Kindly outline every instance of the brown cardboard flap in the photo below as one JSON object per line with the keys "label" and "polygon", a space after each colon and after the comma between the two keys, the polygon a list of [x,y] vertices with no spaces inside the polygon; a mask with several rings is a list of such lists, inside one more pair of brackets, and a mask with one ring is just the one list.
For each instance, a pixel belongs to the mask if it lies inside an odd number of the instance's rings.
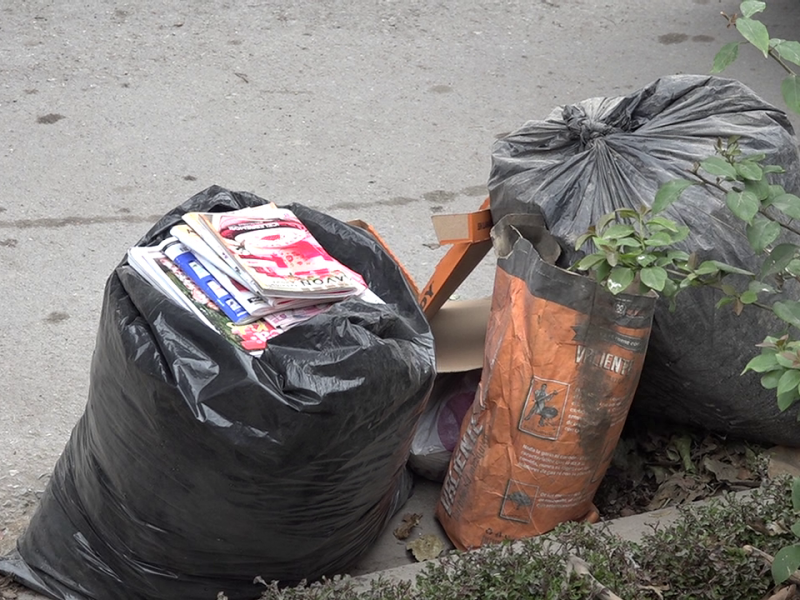
{"label": "brown cardboard flap", "polygon": [[435,232],[440,245],[466,243],[471,243],[488,240],[492,222],[491,212],[487,209],[469,213],[437,215],[431,217]]}
{"label": "brown cardboard flap", "polygon": [[435,343],[437,369],[437,373],[458,372],[482,368],[483,364],[485,338],[491,305],[491,297],[473,300],[447,301],[430,320]]}

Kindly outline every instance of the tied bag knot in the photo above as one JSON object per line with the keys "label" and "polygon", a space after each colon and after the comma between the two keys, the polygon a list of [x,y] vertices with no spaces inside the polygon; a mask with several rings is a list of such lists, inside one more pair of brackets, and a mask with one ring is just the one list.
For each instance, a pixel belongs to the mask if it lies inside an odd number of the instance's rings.
{"label": "tied bag knot", "polygon": [[573,105],[571,106],[565,106],[562,112],[562,117],[572,139],[580,140],[581,150],[591,149],[597,140],[615,133],[619,133],[625,130],[620,127],[611,125],[607,123],[587,115],[585,111],[578,106]]}

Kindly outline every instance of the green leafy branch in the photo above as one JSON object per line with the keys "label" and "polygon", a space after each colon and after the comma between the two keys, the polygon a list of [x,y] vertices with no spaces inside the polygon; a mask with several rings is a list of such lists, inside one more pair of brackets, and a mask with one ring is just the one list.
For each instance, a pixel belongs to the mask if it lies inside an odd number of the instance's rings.
{"label": "green leafy branch", "polygon": [[[774,581],[778,584],[785,582],[793,575],[800,565],[800,543],[795,543],[783,547],[776,553],[772,564],[771,571]],[[791,496],[793,509],[796,513],[800,513],[800,478],[794,477],[792,484],[792,492]],[[798,538],[800,538],[800,519],[791,526],[792,533]]]}
{"label": "green leafy branch", "polygon": [[672,181],[665,185],[659,193],[669,190],[669,194],[663,194],[668,205],[676,201],[685,190],[694,185],[702,185],[721,194],[732,214],[744,222],[747,239],[754,252],[765,257],[758,276],[752,276],[744,290],[738,290],[725,282],[717,286],[724,294],[717,307],[733,303],[735,312],[739,315],[743,306],[750,304],[773,311],[790,325],[800,325],[800,320],[793,321],[783,305],[791,306],[791,313],[800,315],[800,303],[783,303],[777,308],[759,303],[759,294],[773,294],[779,291],[787,279],[800,277],[800,249],[796,244],[782,243],[773,246],[784,230],[800,236],[800,229],[791,220],[800,218],[800,197],[786,192],[782,186],[768,183],[768,174],[785,172],[781,166],[763,164],[765,154],[743,155],[737,137],[732,137],[725,143],[719,139],[715,147],[717,154],[694,165],[690,172],[692,180],[685,179]]}
{"label": "green leafy branch", "polygon": [[720,286],[725,275],[731,273],[753,275],[747,271],[713,260],[697,264],[697,256],[671,247],[687,238],[690,229],[659,214],[679,195],[680,191],[692,183],[671,182],[660,190],[652,207],[642,206],[637,210],[630,208],[618,209],[606,215],[576,240],[575,248],[579,250],[588,244],[595,250],[584,256],[573,266],[573,270],[589,272],[594,279],[615,295],[625,291],[643,294],[655,291],[669,299],[671,309],[675,308],[675,298],[680,290],[697,285]]}
{"label": "green leafy branch", "polygon": [[800,390],[800,341],[791,341],[787,333],[779,338],[769,336],[758,346],[762,349],[760,355],[753,358],[744,369],[763,374],[761,378],[761,384],[766,389],[775,389],[779,408],[784,411],[798,399]]}
{"label": "green leafy branch", "polygon": [[[574,270],[586,271],[614,294],[626,291],[644,293],[654,290],[669,298],[671,310],[675,308],[675,297],[680,290],[697,285],[710,286],[722,290],[723,296],[716,306],[731,305],[737,315],[749,304],[771,312],[786,324],[786,331],[780,336],[767,336],[759,346],[762,352],[747,363],[742,373],[752,371],[761,375],[761,385],[768,390],[775,390],[779,409],[785,411],[800,399],[800,341],[791,338],[788,332],[791,328],[800,330],[800,301],[782,300],[766,305],[758,296],[779,292],[788,279],[800,280],[800,245],[780,241],[784,231],[800,235],[800,230],[792,221],[800,219],[800,198],[768,180],[771,175],[785,172],[781,166],[765,164],[765,154],[743,154],[736,136],[724,141],[719,139],[715,146],[716,154],[693,165],[688,178],[669,181],[659,189],[650,208],[619,209],[605,216],[576,241],[576,250],[590,244],[595,250],[574,264]],[[660,214],[681,198],[684,191],[699,185],[722,197],[731,213],[743,223],[747,240],[755,253],[764,257],[758,275],[715,261],[705,261],[697,266],[697,256],[671,247],[687,238],[690,228],[680,225]],[[777,584],[786,581],[800,565],[800,542],[783,547],[775,556],[772,566],[773,577]],[[746,286],[738,290],[727,278],[730,273],[746,277]],[[794,509],[800,512],[800,479],[796,479],[793,488]],[[791,528],[800,539],[800,520]]]}
{"label": "green leafy branch", "polygon": [[[730,138],[726,144],[718,140],[716,147],[717,155],[703,160],[691,169],[692,180],[685,179],[668,182],[659,192],[668,204],[676,201],[685,190],[699,184],[723,194],[728,210],[744,223],[748,242],[756,254],[764,256],[758,276],[752,278],[743,292],[724,282],[718,286],[725,295],[716,306],[733,303],[737,315],[747,303],[768,310],[787,324],[786,331],[782,336],[767,336],[759,346],[762,352],[749,361],[741,374],[751,371],[760,374],[762,388],[775,391],[779,410],[784,411],[800,400],[800,341],[791,338],[788,329],[800,330],[800,302],[791,300],[776,301],[770,306],[759,302],[759,293],[775,294],[788,279],[800,279],[800,247],[793,243],[778,243],[783,231],[800,234],[792,219],[800,219],[800,197],[787,192],[780,185],[770,184],[767,178],[771,173],[783,173],[782,167],[763,164],[764,154],[743,155],[736,138]],[[779,584],[787,580],[800,566],[800,542],[783,547],[775,556],[772,566],[773,579]],[[795,511],[800,511],[800,477],[793,482],[792,497]],[[792,525],[792,532],[800,539],[800,520]]]}
{"label": "green leafy branch", "polygon": [[[733,214],[745,222],[748,241],[755,252],[766,256],[762,264],[759,280],[751,282],[747,292],[738,296],[739,301],[756,299],[760,291],[770,293],[776,290],[764,280],[774,276],[779,286],[787,278],[800,278],[800,263],[797,245],[789,243],[772,244],[779,240],[783,229],[799,234],[791,219],[800,220],[800,198],[766,181],[767,174],[783,172],[780,167],[759,164],[764,158],[759,154],[746,162],[737,159],[741,153],[731,152],[730,143],[725,152],[718,145],[717,156],[702,162],[694,169],[694,175],[705,185],[715,186],[726,194],[726,203]],[[744,39],[778,64],[787,73],[781,84],[781,93],[788,108],[800,115],[800,85],[797,74],[791,65],[800,65],[800,42],[771,38],[765,25],[752,17],[766,9],[766,3],[758,0],[746,0],[740,4],[741,15],[723,15],[728,21],[728,27],[735,27]],[[779,337],[769,336],[760,344],[761,354],[749,361],[743,372],[752,371],[761,374],[761,384],[765,389],[775,390],[779,410],[786,410],[800,399],[800,342],[785,334]],[[774,581],[779,585],[793,576],[800,565],[800,542],[782,547],[775,556],[771,569]],[[780,301],[771,306],[772,311],[790,327],[800,330],[800,303],[793,301]],[[736,60],[741,42],[732,42],[722,47],[715,57],[712,73],[719,73]],[[800,478],[795,478],[792,487],[792,504],[795,512],[800,512]],[[790,528],[796,537],[800,539],[800,520]],[[699,173],[701,169],[717,179],[712,182]],[[722,185],[722,181],[735,182],[728,190]]]}
{"label": "green leafy branch", "polygon": [[732,42],[724,45],[716,55],[714,59],[712,73],[720,73],[737,59],[740,45],[748,42],[762,52],[766,58],[772,58],[787,74],[780,85],[783,98],[789,108],[796,113],[800,114],[800,81],[797,74],[790,64],[800,66],[800,42],[783,40],[778,38],[771,38],[765,25],[753,16],[765,10],[767,3],[757,0],[746,0],[740,4],[741,14],[728,15],[722,12],[722,16],[728,21],[728,27],[735,27],[740,34],[745,38],[746,42]]}

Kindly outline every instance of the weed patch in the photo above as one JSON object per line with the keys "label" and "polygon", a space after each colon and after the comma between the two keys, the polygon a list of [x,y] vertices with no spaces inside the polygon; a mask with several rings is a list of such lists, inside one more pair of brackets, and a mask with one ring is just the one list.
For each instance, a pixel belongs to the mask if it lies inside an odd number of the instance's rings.
{"label": "weed patch", "polygon": [[[399,582],[377,579],[366,589],[356,580],[347,577],[282,589],[276,581],[266,585],[260,600],[585,600],[593,598],[636,600],[673,600],[690,598],[696,600],[762,600],[776,591],[767,562],[756,553],[747,552],[745,547],[750,545],[772,556],[792,539],[791,526],[798,518],[791,501],[791,486],[787,479],[767,481],[748,496],[730,494],[703,505],[682,507],[680,517],[672,525],[654,528],[638,542],[623,541],[602,525],[564,524],[550,534],[514,543],[497,544],[467,553],[453,552],[437,562],[431,562],[415,582]],[[222,592],[217,600],[226,600]]]}

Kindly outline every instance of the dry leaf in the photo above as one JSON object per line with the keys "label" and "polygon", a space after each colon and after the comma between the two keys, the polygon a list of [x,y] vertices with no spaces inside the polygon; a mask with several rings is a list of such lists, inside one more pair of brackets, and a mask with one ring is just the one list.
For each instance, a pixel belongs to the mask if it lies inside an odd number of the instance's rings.
{"label": "dry leaf", "polygon": [[[736,443],[709,435],[698,438],[680,434],[660,434],[650,429],[622,438],[595,501],[605,518],[615,518],[634,511],[638,513],[709,497],[720,492],[758,486],[761,477],[747,468],[755,459],[757,453],[746,444]],[[642,462],[644,477],[639,481],[640,474],[637,458]],[[693,473],[686,472],[689,463],[696,469]],[[800,449],[795,453],[800,460]]]}
{"label": "dry leaf", "polygon": [[667,468],[659,465],[649,466],[648,468],[652,474],[657,484],[661,484],[666,481],[671,473]]}
{"label": "dry leaf", "polygon": [[766,527],[768,534],[771,536],[786,535],[792,531],[776,521],[774,521],[767,524]]}
{"label": "dry leaf", "polygon": [[674,494],[675,486],[671,485],[670,482],[666,482],[661,485],[650,501],[646,508],[648,512],[661,509],[666,506],[670,505],[670,501],[674,498]]}
{"label": "dry leaf", "polygon": [[706,484],[708,483],[708,479],[701,476],[691,476],[678,472],[672,474],[658,489],[647,508],[647,511],[658,510],[667,506],[675,506],[696,500],[703,497],[707,496]]}
{"label": "dry leaf", "polygon": [[659,598],[663,598],[663,594],[662,592],[671,590],[669,585],[655,586],[648,586],[640,585],[638,589],[644,590],[651,591],[655,593]]}
{"label": "dry leaf", "polygon": [[683,463],[685,470],[690,473],[695,473],[695,467],[691,458],[691,450],[692,438],[686,434],[682,436],[677,436],[673,437],[672,442],[679,456]]}
{"label": "dry leaf", "polygon": [[445,546],[441,539],[434,534],[428,534],[406,544],[406,549],[411,551],[415,559],[420,562],[437,558],[443,551]]}
{"label": "dry leaf", "polygon": [[768,598],[767,600],[790,600],[796,597],[795,595],[797,591],[796,585],[793,584],[789,586],[782,588]]}
{"label": "dry leaf", "polygon": [[4,586],[9,584],[7,580],[4,584],[3,580],[0,580],[0,595],[0,599],[5,600],[14,600],[18,598],[18,594],[10,587],[6,588]]}
{"label": "dry leaf", "polygon": [[710,457],[711,456],[705,456],[703,460],[703,465],[707,471],[713,473],[717,480],[721,482],[727,482],[729,483],[739,481],[739,469],[731,465]]}
{"label": "dry leaf", "polygon": [[392,532],[396,538],[402,540],[408,538],[413,528],[418,525],[422,517],[422,514],[408,513],[403,516],[403,523]]}
{"label": "dry leaf", "polygon": [[771,535],[767,525],[763,518],[754,518],[753,519],[749,519],[746,523],[749,528],[758,533],[766,536]]}
{"label": "dry leaf", "polygon": [[719,445],[715,439],[709,435],[702,440],[700,454],[706,454],[714,451],[718,449]]}

